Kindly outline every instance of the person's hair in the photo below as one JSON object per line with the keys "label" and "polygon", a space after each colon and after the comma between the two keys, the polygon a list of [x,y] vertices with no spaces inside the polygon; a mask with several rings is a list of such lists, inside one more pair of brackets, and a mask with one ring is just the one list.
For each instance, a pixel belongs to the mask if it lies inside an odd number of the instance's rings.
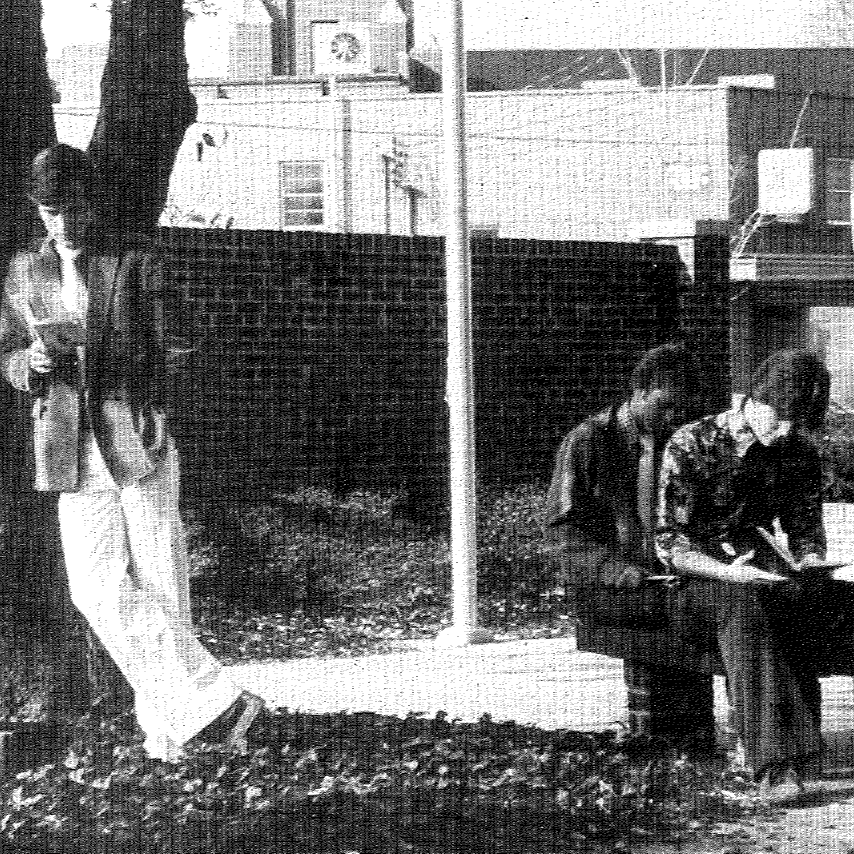
{"label": "person's hair", "polygon": [[830,397],[830,375],[822,359],[815,352],[804,349],[792,349],[773,352],[752,374],[748,396],[754,400],[774,407],[779,417],[800,422],[809,429],[819,429],[824,421]]}
{"label": "person's hair", "polygon": [[34,203],[45,206],[59,206],[73,199],[81,190],[87,200],[94,201],[97,187],[95,171],[89,158],[83,151],[63,143],[58,143],[47,148],[38,153],[32,163],[29,195]]}
{"label": "person's hair", "polygon": [[634,368],[631,375],[631,391],[640,390],[645,391],[668,384],[674,384],[688,389],[696,381],[696,367],[693,358],[683,343],[668,343],[649,350],[644,354]]}

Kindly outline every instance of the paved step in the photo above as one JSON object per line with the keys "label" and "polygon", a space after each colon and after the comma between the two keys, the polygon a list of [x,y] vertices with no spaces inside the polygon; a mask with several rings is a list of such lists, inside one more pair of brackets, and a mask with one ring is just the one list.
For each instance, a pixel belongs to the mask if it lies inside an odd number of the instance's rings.
{"label": "paved step", "polygon": [[[617,726],[626,720],[626,697],[621,661],[577,650],[573,637],[544,640],[510,641],[454,649],[438,648],[428,641],[402,652],[349,658],[304,659],[245,663],[228,668],[237,680],[259,692],[272,705],[307,711],[366,711],[402,716],[412,711],[432,714],[442,709],[452,718],[475,720],[487,712],[496,720],[514,720],[548,729],[567,728],[592,731]],[[822,679],[824,728],[835,744],[849,744],[854,736],[854,680],[847,676]],[[721,726],[725,719],[726,702],[723,678],[715,678],[715,712]],[[850,749],[854,767],[854,746]]]}
{"label": "paved step", "polygon": [[550,729],[565,727],[599,731],[625,719],[626,698],[620,661],[577,651],[573,637],[562,639],[514,641],[476,645],[460,649],[435,648],[432,643],[420,644],[404,652],[369,656],[246,663],[229,668],[236,679],[258,691],[269,703],[307,711],[371,711],[403,717],[413,710],[431,715],[440,710],[452,717],[473,722],[488,712],[495,720],[514,720]]}

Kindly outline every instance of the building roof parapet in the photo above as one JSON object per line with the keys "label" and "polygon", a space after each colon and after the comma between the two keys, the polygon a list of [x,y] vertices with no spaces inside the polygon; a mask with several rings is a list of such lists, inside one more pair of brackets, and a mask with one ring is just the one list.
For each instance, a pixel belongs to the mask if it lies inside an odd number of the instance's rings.
{"label": "building roof parapet", "polygon": [[854,281],[854,254],[805,253],[801,254],[762,253],[733,259],[730,263],[730,276],[732,280],[745,282],[784,283],[799,281]]}
{"label": "building roof parapet", "polygon": [[[270,86],[293,85],[315,85],[327,83],[330,75],[312,75],[310,76],[274,76],[238,79],[224,77],[208,78],[190,78],[190,86]],[[399,75],[391,73],[374,74],[337,75],[338,84],[359,83],[377,83],[394,82],[400,80]]]}

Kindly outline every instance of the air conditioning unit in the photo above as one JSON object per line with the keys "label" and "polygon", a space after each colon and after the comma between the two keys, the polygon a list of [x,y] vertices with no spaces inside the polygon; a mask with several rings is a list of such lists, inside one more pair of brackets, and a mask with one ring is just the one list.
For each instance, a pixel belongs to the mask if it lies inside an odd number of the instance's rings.
{"label": "air conditioning unit", "polygon": [[774,216],[779,222],[798,222],[813,206],[815,178],[814,161],[814,153],[812,148],[787,148],[785,149],[765,149],[760,151],[758,157],[758,205],[760,213]]}
{"label": "air conditioning unit", "polygon": [[314,73],[319,75],[332,74],[369,74],[373,72],[372,44],[371,26],[360,23],[333,23],[323,22],[314,24],[312,30],[313,61]]}

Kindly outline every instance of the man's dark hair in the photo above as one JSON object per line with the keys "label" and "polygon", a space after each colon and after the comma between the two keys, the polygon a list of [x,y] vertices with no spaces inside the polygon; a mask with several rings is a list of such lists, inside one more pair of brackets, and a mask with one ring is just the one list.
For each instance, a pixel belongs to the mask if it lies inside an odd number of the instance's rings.
{"label": "man's dark hair", "polygon": [[792,349],[773,352],[752,374],[749,396],[759,402],[773,406],[781,418],[799,421],[810,429],[819,429],[824,421],[830,397],[830,375],[823,361],[818,354],[806,349]]}
{"label": "man's dark hair", "polygon": [[31,169],[30,197],[35,203],[46,206],[56,206],[68,203],[81,189],[89,200],[93,200],[96,190],[96,177],[91,161],[83,151],[63,143],[59,143],[43,150],[34,158]]}
{"label": "man's dark hair", "polygon": [[677,383],[686,388],[692,386],[696,379],[696,367],[693,358],[683,343],[669,343],[648,350],[638,362],[631,374],[631,390],[647,390],[670,383]]}

